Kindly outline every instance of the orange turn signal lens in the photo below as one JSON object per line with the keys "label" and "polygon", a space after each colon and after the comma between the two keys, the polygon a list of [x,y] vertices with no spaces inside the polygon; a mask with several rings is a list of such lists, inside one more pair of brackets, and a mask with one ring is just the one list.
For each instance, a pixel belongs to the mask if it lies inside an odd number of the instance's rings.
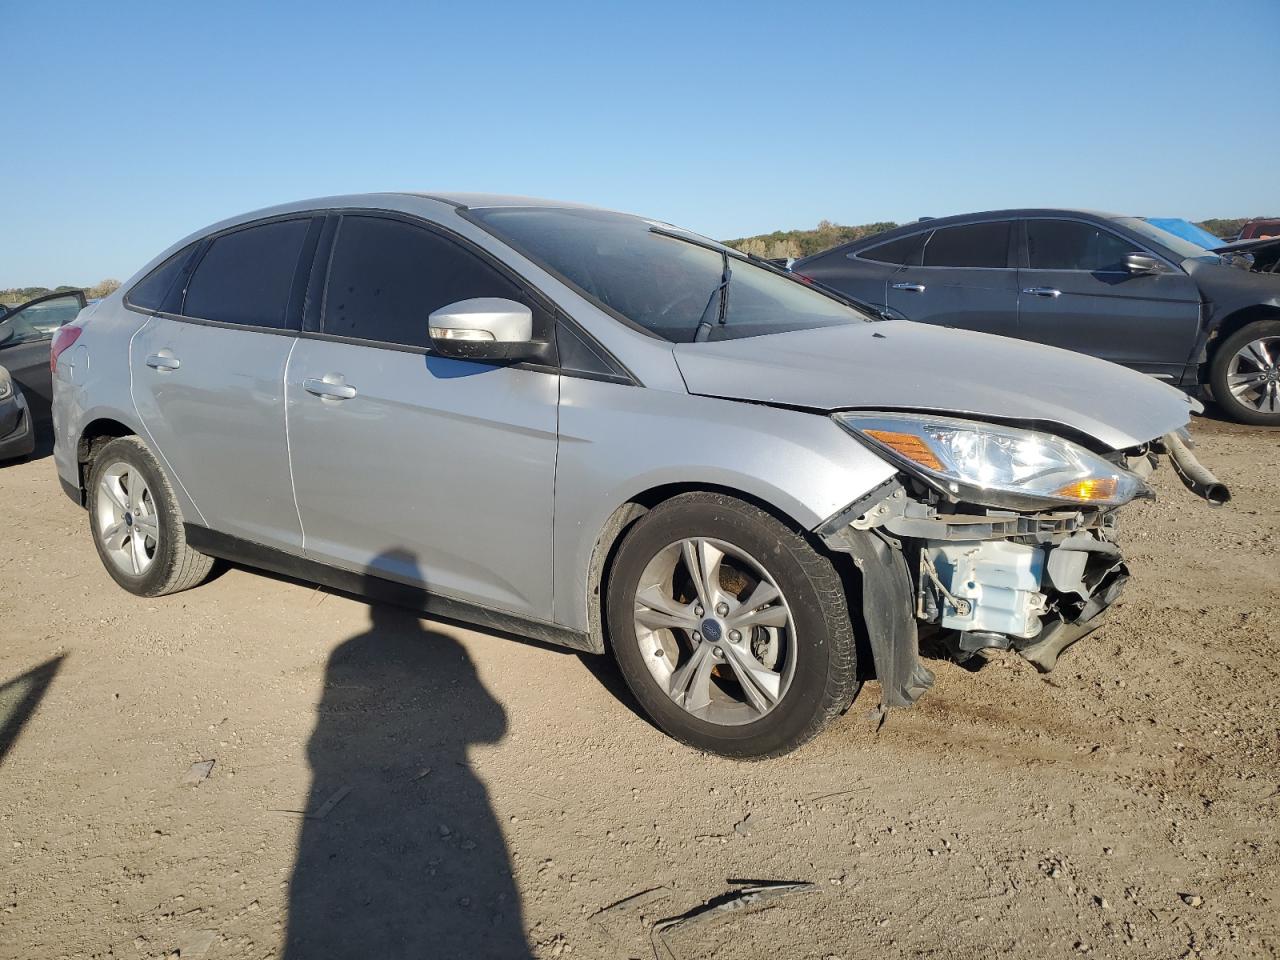
{"label": "orange turn signal lens", "polygon": [[932,470],[941,471],[944,467],[923,439],[913,434],[892,431],[869,429],[864,431],[865,435],[892,449],[911,461]]}
{"label": "orange turn signal lens", "polygon": [[1109,500],[1115,497],[1118,485],[1116,477],[1104,477],[1102,478],[1091,478],[1072,482],[1057,489],[1053,495],[1085,502],[1092,502]]}

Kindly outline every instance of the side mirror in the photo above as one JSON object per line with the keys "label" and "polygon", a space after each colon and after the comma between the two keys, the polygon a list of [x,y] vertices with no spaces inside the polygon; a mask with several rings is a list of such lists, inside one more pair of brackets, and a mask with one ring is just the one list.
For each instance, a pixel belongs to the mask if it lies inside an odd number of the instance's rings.
{"label": "side mirror", "polygon": [[546,344],[533,340],[533,314],[528,306],[502,298],[474,298],[453,303],[432,312],[429,317],[429,332],[433,348],[443,356],[465,359],[505,360],[527,359],[540,355]]}
{"label": "side mirror", "polygon": [[1130,253],[1125,255],[1123,262],[1126,271],[1132,275],[1152,275],[1162,272],[1161,264],[1157,259],[1148,255],[1136,253]]}

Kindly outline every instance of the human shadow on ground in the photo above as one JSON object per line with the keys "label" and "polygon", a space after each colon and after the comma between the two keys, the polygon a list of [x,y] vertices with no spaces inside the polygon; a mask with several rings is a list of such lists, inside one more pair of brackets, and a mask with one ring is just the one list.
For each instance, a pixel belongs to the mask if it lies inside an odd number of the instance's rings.
{"label": "human shadow on ground", "polygon": [[[370,605],[370,629],[343,642],[330,656],[315,726],[307,747],[313,781],[291,883],[284,954],[287,960],[432,958],[449,956],[529,958],[522,913],[505,842],[483,784],[469,765],[468,747],[500,740],[508,727],[504,709],[482,686],[467,652],[455,639],[429,628],[409,609],[378,603]],[[414,561],[413,555],[400,551],[383,559]]]}
{"label": "human shadow on ground", "polygon": [[34,713],[66,657],[59,655],[20,675],[0,684],[0,763],[2,763],[26,723]]}

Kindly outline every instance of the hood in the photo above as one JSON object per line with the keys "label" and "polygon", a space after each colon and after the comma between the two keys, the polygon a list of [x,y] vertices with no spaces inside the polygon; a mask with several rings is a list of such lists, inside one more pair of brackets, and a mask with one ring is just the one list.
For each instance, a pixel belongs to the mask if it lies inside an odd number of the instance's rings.
{"label": "hood", "polygon": [[1212,252],[1218,254],[1224,264],[1260,274],[1280,274],[1280,236],[1240,241],[1214,248]]}
{"label": "hood", "polygon": [[674,346],[674,356],[691,394],[831,411],[850,409],[916,410],[1016,424],[1057,426],[1084,435],[1113,450],[1140,445],[1185,425],[1198,405],[1184,393],[1144,375],[1095,358],[1019,340],[904,321],[887,321],[846,325],[756,337]]}

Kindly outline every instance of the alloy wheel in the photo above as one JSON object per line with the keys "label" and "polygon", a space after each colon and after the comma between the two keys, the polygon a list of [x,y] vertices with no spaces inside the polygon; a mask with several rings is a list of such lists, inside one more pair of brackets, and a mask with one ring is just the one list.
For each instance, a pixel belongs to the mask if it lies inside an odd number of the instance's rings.
{"label": "alloy wheel", "polygon": [[1226,372],[1226,383],[1236,401],[1246,408],[1269,414],[1280,413],[1280,337],[1262,337],[1244,345],[1230,359]]}
{"label": "alloy wheel", "polygon": [[100,476],[95,507],[97,534],[106,554],[121,572],[135,576],[145,575],[155,561],[160,539],[159,519],[152,493],[138,468],[119,460],[107,467]]}
{"label": "alloy wheel", "polygon": [[635,635],[645,664],[661,688],[676,703],[693,716],[719,725],[735,725],[754,722],[772,711],[784,698],[795,672],[794,622],[785,597],[764,566],[744,551],[724,541],[706,538],[678,540],[657,553],[644,569],[636,589],[634,612]]}

